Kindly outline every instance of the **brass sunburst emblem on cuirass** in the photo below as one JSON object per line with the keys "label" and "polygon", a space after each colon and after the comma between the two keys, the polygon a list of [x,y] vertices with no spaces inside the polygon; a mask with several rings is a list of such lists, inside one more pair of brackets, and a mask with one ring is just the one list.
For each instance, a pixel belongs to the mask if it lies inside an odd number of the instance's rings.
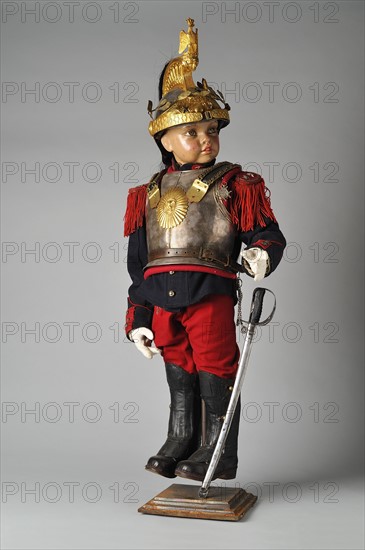
{"label": "brass sunburst emblem on cuirass", "polygon": [[188,210],[189,202],[183,189],[175,186],[175,188],[169,189],[161,198],[157,206],[157,219],[160,226],[167,229],[175,227],[181,223],[184,219]]}

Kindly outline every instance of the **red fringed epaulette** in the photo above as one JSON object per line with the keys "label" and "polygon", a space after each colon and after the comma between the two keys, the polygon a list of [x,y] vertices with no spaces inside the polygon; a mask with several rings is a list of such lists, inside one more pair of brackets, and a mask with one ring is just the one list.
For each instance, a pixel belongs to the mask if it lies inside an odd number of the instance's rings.
{"label": "red fringed epaulette", "polygon": [[[232,180],[229,186],[232,191],[232,195],[228,205],[228,209],[230,213],[232,221],[237,227],[238,231],[247,231],[251,230],[257,225],[266,226],[265,217],[275,221],[276,219],[272,210],[270,200],[270,192],[263,179],[260,175],[252,172],[239,171]],[[227,183],[232,176],[229,172],[223,179],[227,178]]]}
{"label": "red fringed epaulette", "polygon": [[148,184],[144,184],[134,188],[130,188],[128,193],[127,202],[126,212],[124,218],[124,236],[127,237],[137,229],[143,225],[145,214],[146,200],[147,192],[147,188]]}

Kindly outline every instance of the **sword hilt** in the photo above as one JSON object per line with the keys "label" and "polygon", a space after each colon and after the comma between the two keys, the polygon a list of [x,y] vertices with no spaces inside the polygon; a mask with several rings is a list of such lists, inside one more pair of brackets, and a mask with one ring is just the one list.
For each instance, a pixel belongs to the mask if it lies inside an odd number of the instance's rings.
{"label": "sword hilt", "polygon": [[266,288],[258,287],[254,289],[249,320],[249,323],[254,324],[258,324],[261,316],[263,304],[263,300],[266,290]]}

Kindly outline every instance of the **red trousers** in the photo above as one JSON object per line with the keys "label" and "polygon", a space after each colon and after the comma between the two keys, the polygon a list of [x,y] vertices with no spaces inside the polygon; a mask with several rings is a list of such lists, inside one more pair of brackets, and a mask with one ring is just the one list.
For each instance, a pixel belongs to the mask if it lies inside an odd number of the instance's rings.
{"label": "red trousers", "polygon": [[178,313],[172,313],[155,306],[152,324],[155,345],[162,350],[162,355],[166,363],[172,363],[191,373],[195,373],[200,370],[208,372],[224,378],[234,378],[237,371],[239,356],[239,349],[236,342],[236,338],[234,318],[234,304],[231,296],[214,294],[207,296],[199,302],[188,306]]}

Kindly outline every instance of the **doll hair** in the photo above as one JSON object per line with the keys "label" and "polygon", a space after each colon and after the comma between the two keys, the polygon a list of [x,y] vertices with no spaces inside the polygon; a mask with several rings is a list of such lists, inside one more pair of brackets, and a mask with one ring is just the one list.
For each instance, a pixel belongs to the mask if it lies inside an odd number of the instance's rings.
{"label": "doll hair", "polygon": [[[165,167],[171,166],[173,159],[173,153],[166,150],[162,144],[161,138],[167,130],[165,130],[156,134],[155,139],[156,143],[160,150],[162,158],[162,162]],[[162,70],[159,79],[158,92],[159,102],[162,98],[162,92],[163,80],[166,69],[169,64],[171,60],[167,61]]]}

